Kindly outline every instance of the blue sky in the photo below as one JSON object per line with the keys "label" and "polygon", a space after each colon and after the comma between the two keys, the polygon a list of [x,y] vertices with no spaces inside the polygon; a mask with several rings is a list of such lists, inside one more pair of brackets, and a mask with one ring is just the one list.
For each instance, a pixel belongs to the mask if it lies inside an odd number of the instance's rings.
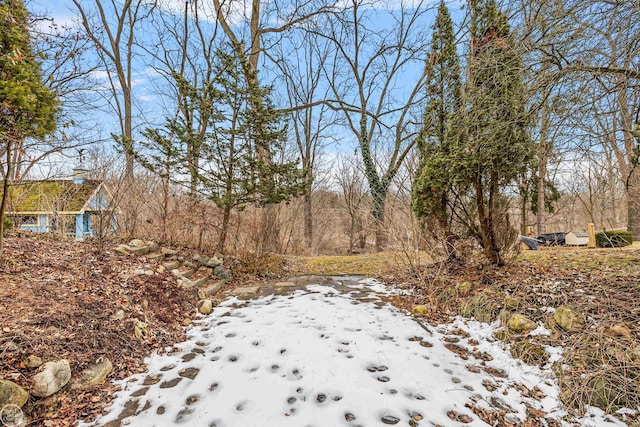
{"label": "blue sky", "polygon": [[[136,115],[140,116],[136,121],[138,131],[149,125],[162,123],[165,106],[170,108],[171,100],[161,96],[158,93],[163,83],[157,72],[144,64],[145,58],[140,58],[139,66],[134,70],[133,75],[134,84],[133,93],[138,110]],[[73,25],[76,15],[75,7],[70,0],[30,0],[26,3],[30,10],[39,13],[44,13],[60,25]],[[101,109],[88,109],[85,122],[95,121],[98,126],[98,132],[89,138],[106,140],[107,145],[114,145],[108,136],[112,132],[118,133],[115,118],[106,111]],[[352,152],[355,142],[354,135],[344,129],[336,128],[333,133],[339,135],[340,145],[331,147],[328,151],[343,152]],[[93,76],[97,80],[93,90],[98,93],[103,90],[104,95],[108,96],[108,92],[100,87],[107,84],[104,71],[96,71]],[[400,77],[402,83],[412,81],[420,72],[419,68],[409,69]],[[450,9],[455,18],[461,16],[460,8],[461,2],[457,1],[450,4]],[[435,8],[427,14],[429,21],[424,21],[425,32],[430,33],[429,27],[436,12]],[[264,81],[272,80],[275,75],[264,71],[261,76]],[[385,21],[373,22],[383,28],[385,25]],[[87,1],[88,5],[94,1]]]}

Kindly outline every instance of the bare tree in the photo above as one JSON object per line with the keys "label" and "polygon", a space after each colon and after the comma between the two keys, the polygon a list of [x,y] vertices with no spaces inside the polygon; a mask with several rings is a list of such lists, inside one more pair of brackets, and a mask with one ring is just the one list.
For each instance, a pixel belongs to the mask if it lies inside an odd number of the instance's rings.
{"label": "bare tree", "polygon": [[113,0],[96,0],[88,1],[72,0],[80,15],[82,25],[87,35],[94,45],[107,77],[111,97],[109,99],[111,107],[116,113],[118,120],[120,131],[116,138],[123,148],[126,156],[125,181],[131,184],[134,179],[134,146],[133,123],[134,115],[132,90],[134,85],[133,81],[134,57],[137,32],[141,30],[140,25],[148,16],[155,6],[154,2],[147,0],[125,0],[121,2]]}
{"label": "bare tree", "polygon": [[325,66],[325,73],[335,99],[330,104],[337,110],[342,112],[350,130],[357,142],[373,202],[372,215],[376,228],[376,250],[382,250],[386,242],[384,219],[385,205],[389,187],[395,175],[414,145],[420,113],[420,101],[423,96],[423,87],[428,77],[424,65],[428,46],[425,28],[426,2],[419,2],[410,7],[400,6],[386,10],[386,20],[393,22],[390,28],[381,29],[370,26],[371,14],[380,12],[386,6],[376,2],[361,0],[349,0],[347,9],[328,23],[326,30],[319,33],[332,47],[335,52],[331,62]]}
{"label": "bare tree", "polygon": [[637,89],[640,79],[637,64],[640,59],[640,16],[636,2],[600,0],[553,2],[546,0],[529,0],[528,4],[535,10],[548,4],[560,5],[554,16],[563,22],[548,23],[549,28],[564,27],[567,36],[563,43],[549,43],[544,46],[545,53],[555,69],[555,78],[559,80],[568,77],[582,80],[582,84],[598,94],[590,100],[595,110],[593,115],[584,117],[582,124],[591,125],[605,117],[610,117],[609,126],[601,135],[600,142],[608,146],[616,160],[621,179],[625,184],[628,196],[628,223],[635,240],[640,239],[640,173],[637,163],[638,142],[634,135],[634,130],[640,118],[640,94]]}
{"label": "bare tree", "polygon": [[[247,79],[258,79],[258,75],[261,53],[266,52],[265,46],[272,46],[278,43],[283,33],[299,27],[315,17],[334,12],[335,6],[319,0],[298,0],[269,2],[265,4],[259,0],[251,0],[250,7],[246,11],[244,2],[236,0],[223,1],[219,0],[213,0],[214,9],[218,20],[225,35],[235,45],[241,46],[244,51],[248,53],[249,62],[251,67]],[[263,250],[277,250],[279,235],[279,231],[276,206],[271,205],[265,207],[262,211],[262,234],[260,246]],[[268,153],[261,151],[260,155],[263,161],[269,161]],[[244,20],[234,25],[234,17],[245,16]],[[258,82],[250,82],[251,86],[259,87]],[[271,25],[275,22],[281,25]]]}
{"label": "bare tree", "polygon": [[365,251],[367,234],[366,219],[362,212],[366,209],[368,191],[365,177],[358,164],[360,161],[350,156],[344,155],[339,158],[335,172],[338,185],[341,195],[341,204],[347,215],[347,222],[345,225],[345,229],[349,238],[349,253]]}
{"label": "bare tree", "polygon": [[267,52],[278,66],[286,91],[287,102],[290,110],[290,127],[300,160],[302,168],[306,170],[309,183],[308,187],[303,197],[304,217],[304,235],[307,249],[312,249],[314,240],[313,201],[314,185],[316,166],[316,159],[324,147],[336,140],[331,131],[339,118],[334,110],[330,109],[328,105],[318,102],[330,98],[330,90],[323,80],[323,69],[329,56],[329,45],[318,43],[319,39],[309,32],[294,34],[289,42],[297,47],[294,53],[283,47],[279,47],[277,52]]}

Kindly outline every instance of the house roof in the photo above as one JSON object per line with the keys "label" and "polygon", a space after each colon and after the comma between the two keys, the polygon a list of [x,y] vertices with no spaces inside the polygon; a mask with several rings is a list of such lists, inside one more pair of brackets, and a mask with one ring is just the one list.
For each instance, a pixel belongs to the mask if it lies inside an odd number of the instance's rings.
{"label": "house roof", "polygon": [[[22,214],[48,213],[57,212],[58,214],[82,212],[93,197],[103,186],[103,181],[97,180],[85,180],[82,184],[77,184],[72,180],[45,180],[41,181],[25,181],[12,185],[9,189],[9,196],[7,208],[7,213]],[[3,191],[0,187],[0,197]]]}

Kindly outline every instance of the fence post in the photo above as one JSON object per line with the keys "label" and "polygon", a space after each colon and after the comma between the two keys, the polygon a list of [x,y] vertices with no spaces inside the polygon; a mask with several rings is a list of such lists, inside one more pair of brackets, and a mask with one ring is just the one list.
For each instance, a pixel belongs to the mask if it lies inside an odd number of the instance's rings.
{"label": "fence post", "polygon": [[595,227],[593,223],[589,223],[588,226],[589,241],[588,242],[588,248],[595,248],[596,246],[595,231]]}
{"label": "fence post", "polygon": [[529,237],[533,238],[534,236],[534,227],[532,226],[527,226],[526,229],[526,236]]}

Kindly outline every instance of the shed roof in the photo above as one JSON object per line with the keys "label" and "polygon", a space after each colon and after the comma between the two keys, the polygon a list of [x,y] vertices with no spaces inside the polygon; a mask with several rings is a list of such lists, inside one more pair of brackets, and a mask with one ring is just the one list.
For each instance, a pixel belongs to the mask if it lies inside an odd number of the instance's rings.
{"label": "shed roof", "polygon": [[[7,208],[7,213],[20,214],[56,212],[60,214],[81,212],[85,206],[99,190],[104,182],[99,180],[86,180],[82,183],[78,184],[71,180],[43,180],[41,181],[25,181],[12,185],[9,189],[9,196]],[[0,198],[2,194],[2,188],[0,188]]]}

